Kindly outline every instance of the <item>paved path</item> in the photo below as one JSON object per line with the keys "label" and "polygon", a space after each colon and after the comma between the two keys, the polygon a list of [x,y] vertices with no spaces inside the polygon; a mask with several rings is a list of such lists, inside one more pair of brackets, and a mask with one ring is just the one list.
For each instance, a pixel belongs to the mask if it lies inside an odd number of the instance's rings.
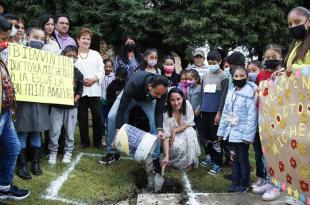
{"label": "paved path", "polygon": [[260,196],[250,193],[243,194],[239,193],[191,193],[187,195],[177,194],[138,194],[137,205],[182,205],[180,204],[189,205],[285,205],[285,197],[286,195],[282,193],[280,198],[275,201],[270,202],[266,202],[262,201]]}

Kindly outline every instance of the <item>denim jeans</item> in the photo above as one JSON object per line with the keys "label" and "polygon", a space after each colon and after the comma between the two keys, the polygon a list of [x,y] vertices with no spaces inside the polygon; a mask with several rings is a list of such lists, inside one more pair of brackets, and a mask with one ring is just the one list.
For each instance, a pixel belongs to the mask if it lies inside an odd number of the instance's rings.
{"label": "denim jeans", "polygon": [[249,186],[250,176],[250,166],[248,154],[249,148],[249,144],[241,143],[231,143],[230,141],[229,145],[232,162],[232,183],[235,185],[239,185],[247,187]]}
{"label": "denim jeans", "polygon": [[253,144],[253,148],[255,153],[256,169],[256,176],[261,178],[266,179],[267,173],[265,165],[265,160],[263,154],[261,143],[259,135],[259,133],[257,130]]}
{"label": "denim jeans", "polygon": [[[156,135],[157,131],[155,123],[155,109],[156,101],[148,102],[142,102],[131,99],[125,112],[124,116],[125,120],[123,121],[128,122],[129,117],[129,113],[132,108],[136,106],[138,106],[143,110],[147,117],[149,121],[150,131],[150,133]],[[113,154],[113,153],[117,153],[117,150],[113,149],[112,144],[113,141],[116,134],[115,123],[121,97],[123,93],[123,91],[117,98],[112,107],[108,115],[108,131],[107,148],[107,152]],[[153,158],[160,158],[160,140],[159,142],[156,146],[155,150],[153,154]]]}
{"label": "denim jeans", "polygon": [[22,149],[26,148],[27,144],[27,137],[31,138],[30,139],[31,147],[41,147],[41,139],[40,132],[18,132],[17,134],[20,141],[21,147]]}
{"label": "denim jeans", "polygon": [[1,115],[0,124],[0,185],[3,186],[7,186],[11,185],[13,178],[14,171],[17,158],[21,148],[21,146],[16,133],[14,125],[12,121],[12,116],[10,112],[11,111],[2,111]]}
{"label": "denim jeans", "polygon": [[108,114],[110,109],[110,106],[108,105],[101,105],[101,114],[102,130],[102,134],[105,135],[106,131],[106,127],[108,118]]}

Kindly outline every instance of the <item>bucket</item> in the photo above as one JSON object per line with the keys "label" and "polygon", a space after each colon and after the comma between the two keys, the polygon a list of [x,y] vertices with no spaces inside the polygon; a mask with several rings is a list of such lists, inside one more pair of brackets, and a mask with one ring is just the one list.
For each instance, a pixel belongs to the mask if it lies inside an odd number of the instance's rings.
{"label": "bucket", "polygon": [[126,155],[131,156],[135,159],[133,160],[141,161],[145,161],[148,155],[153,153],[158,142],[158,137],[151,134],[132,126],[128,124],[124,124],[119,131],[114,140],[114,147],[119,151],[126,154]]}

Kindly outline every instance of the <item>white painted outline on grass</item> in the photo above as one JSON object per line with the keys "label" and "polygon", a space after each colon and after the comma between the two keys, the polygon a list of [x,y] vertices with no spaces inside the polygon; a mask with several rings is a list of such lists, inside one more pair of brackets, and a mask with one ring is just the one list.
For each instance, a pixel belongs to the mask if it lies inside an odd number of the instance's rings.
{"label": "white painted outline on grass", "polygon": [[[86,153],[80,152],[73,162],[72,161],[68,169],[61,174],[56,180],[52,181],[50,185],[46,190],[46,194],[41,196],[43,197],[42,198],[47,200],[60,201],[68,204],[81,205],[87,205],[87,203],[79,201],[64,198],[60,196],[59,195],[59,191],[64,183],[68,180],[68,178],[72,171],[74,171],[75,167],[80,161],[82,157],[82,156],[99,157],[103,157],[103,155],[101,154],[90,153]],[[132,160],[132,158],[128,157],[121,157],[121,159]]]}
{"label": "white painted outline on grass", "polygon": [[199,205],[200,203],[196,200],[196,196],[197,194],[193,191],[189,180],[187,175],[185,171],[183,171],[183,185],[185,189],[185,192],[188,197],[188,201],[187,204],[194,205]]}

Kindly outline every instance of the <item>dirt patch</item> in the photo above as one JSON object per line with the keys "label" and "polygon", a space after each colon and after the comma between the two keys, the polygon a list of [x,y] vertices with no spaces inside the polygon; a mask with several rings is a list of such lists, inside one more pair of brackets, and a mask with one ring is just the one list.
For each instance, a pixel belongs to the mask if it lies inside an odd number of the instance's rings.
{"label": "dirt patch", "polygon": [[[174,178],[168,178],[164,176],[165,181],[164,182],[162,190],[161,189],[160,193],[181,193],[184,191],[182,183]],[[145,189],[147,186],[147,175],[143,168],[132,170],[130,174],[132,175],[135,186],[140,190]]]}

